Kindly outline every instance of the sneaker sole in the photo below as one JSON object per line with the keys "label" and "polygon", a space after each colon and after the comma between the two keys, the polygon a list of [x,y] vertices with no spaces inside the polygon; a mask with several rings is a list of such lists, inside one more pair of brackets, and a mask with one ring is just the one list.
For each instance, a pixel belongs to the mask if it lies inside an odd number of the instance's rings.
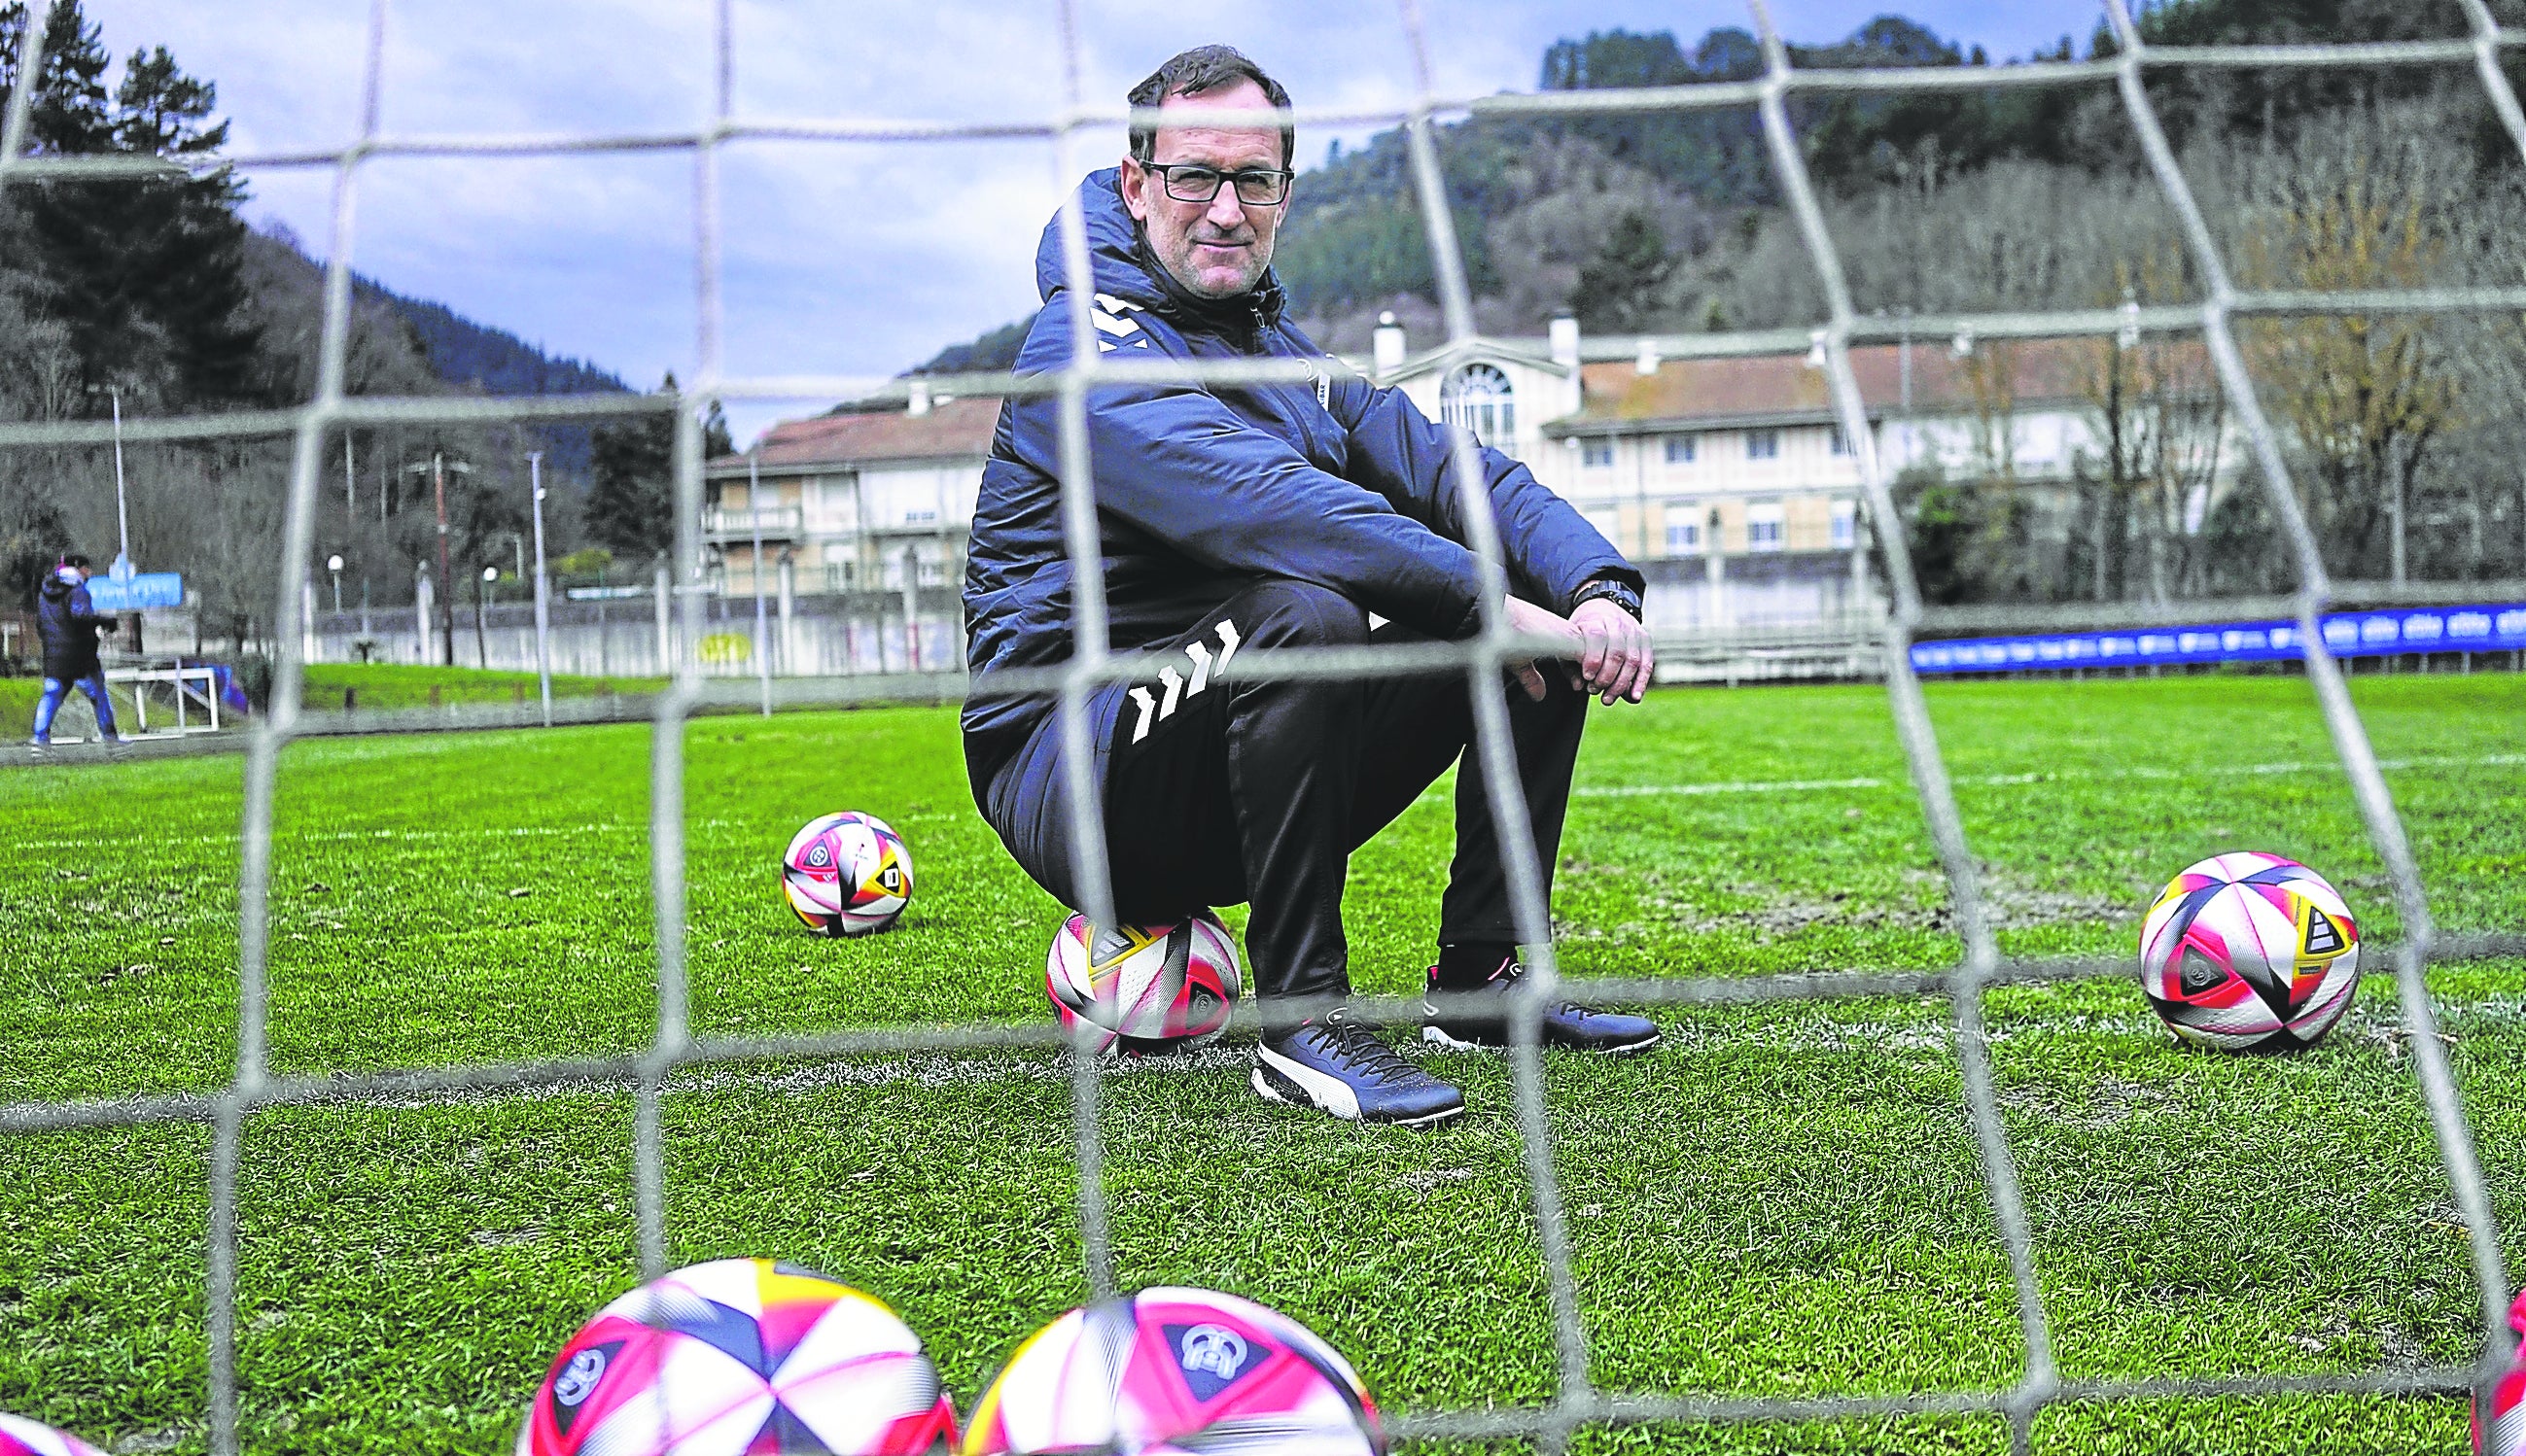
{"label": "sneaker sole", "polygon": [[1318,1103],[1297,1083],[1270,1068],[1258,1065],[1251,1074],[1251,1085],[1263,1100],[1277,1104],[1306,1108],[1323,1112],[1339,1120],[1377,1123],[1381,1125],[1414,1129],[1437,1126],[1463,1114],[1463,1105],[1416,1118],[1373,1119],[1361,1117],[1356,1111],[1346,1113]]}
{"label": "sneaker sole", "polygon": [[[1508,1043],[1459,1039],[1435,1025],[1425,1024],[1421,1031],[1424,1043],[1454,1051],[1504,1051],[1509,1049]],[[1572,1050],[1594,1056],[1619,1057],[1635,1055],[1654,1049],[1662,1039],[1661,1034],[1653,1033],[1643,1040],[1618,1045],[1591,1048],[1572,1047],[1565,1043],[1545,1041],[1544,1047]]]}

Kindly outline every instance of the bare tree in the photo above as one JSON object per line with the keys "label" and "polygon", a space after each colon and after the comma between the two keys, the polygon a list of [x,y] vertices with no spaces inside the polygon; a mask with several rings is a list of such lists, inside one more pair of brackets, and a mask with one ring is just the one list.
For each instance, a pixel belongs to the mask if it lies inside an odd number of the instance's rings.
{"label": "bare tree", "polygon": [[[2227,403],[2198,340],[2143,335],[2136,326],[2086,345],[2081,387],[2089,402],[2092,427],[2102,449],[2079,461],[2083,498],[2080,514],[2090,527],[2090,595],[2098,602],[2111,599],[2118,574],[2123,597],[2157,602],[2201,589],[2199,531],[2220,479],[2227,435]],[[2114,275],[2123,307],[2170,301],[2185,287],[2181,254],[2168,247],[2114,261]]]}
{"label": "bare tree", "polygon": [[[2415,288],[2461,280],[2481,219],[2474,209],[2475,166],[2421,106],[2352,111],[2282,147],[2233,160],[2232,226],[2238,276],[2249,287],[2331,291]],[[2246,330],[2254,373],[2288,424],[2306,468],[2299,473],[2303,504],[2331,561],[2349,574],[2373,574],[2381,563],[2395,582],[2407,579],[2411,490],[2438,440],[2463,417],[2458,377],[2445,354],[2441,322],[2428,315],[2350,315],[2265,320]]]}

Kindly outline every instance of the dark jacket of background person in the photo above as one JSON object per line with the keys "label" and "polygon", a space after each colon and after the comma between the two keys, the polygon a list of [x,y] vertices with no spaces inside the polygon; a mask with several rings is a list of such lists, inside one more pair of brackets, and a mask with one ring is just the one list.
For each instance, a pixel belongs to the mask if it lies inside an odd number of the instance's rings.
{"label": "dark jacket of background person", "polygon": [[83,583],[72,583],[57,573],[46,577],[38,593],[37,620],[42,645],[42,676],[67,682],[93,676],[101,670],[96,639],[100,632],[113,630],[113,619],[95,613],[89,591]]}
{"label": "dark jacket of background person", "polygon": [[[1113,651],[1128,652],[1172,639],[1261,577],[1289,577],[1339,591],[1369,610],[1441,639],[1461,639],[1479,630],[1478,572],[1448,458],[1450,437],[1396,389],[1377,387],[1323,352],[1284,318],[1286,296],[1275,275],[1238,299],[1209,301],[1185,292],[1145,247],[1109,169],[1089,175],[1080,192],[1091,257],[1096,348],[1109,359],[1271,357],[1311,361],[1313,380],[1237,385],[1099,384],[1086,413]],[[981,483],[963,591],[973,674],[1058,664],[1072,656],[1072,596],[1061,506],[1059,400],[1034,395],[1004,404]],[[1514,594],[1563,614],[1580,585],[1601,575],[1642,586],[1640,574],[1577,512],[1505,454],[1480,449]],[[978,795],[1050,711],[1053,698],[989,694],[972,695],[962,715],[970,773]],[[1057,215],[1038,244],[1037,283],[1044,302],[1014,366],[1020,375],[1056,371],[1073,361],[1071,319]]]}

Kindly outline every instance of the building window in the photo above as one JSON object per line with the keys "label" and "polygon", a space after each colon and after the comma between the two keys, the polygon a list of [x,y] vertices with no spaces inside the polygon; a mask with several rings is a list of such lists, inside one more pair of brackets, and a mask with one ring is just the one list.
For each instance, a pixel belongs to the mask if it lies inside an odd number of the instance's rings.
{"label": "building window", "polygon": [[1745,436],[1746,459],[1751,460],[1772,460],[1778,458],[1780,445],[1779,432],[1775,429],[1749,430]]}
{"label": "building window", "polygon": [[1783,550],[1785,535],[1785,510],[1779,503],[1749,505],[1746,509],[1746,549],[1751,553]]}
{"label": "building window", "polygon": [[1690,464],[1695,462],[1697,451],[1697,436],[1691,434],[1673,434],[1665,437],[1664,446],[1665,460],[1669,465]]}
{"label": "building window", "polygon": [[1846,550],[1852,548],[1856,542],[1856,521],[1857,505],[1855,501],[1834,501],[1832,506],[1830,542],[1833,548]]}
{"label": "building window", "polygon": [[1836,425],[1830,427],[1830,453],[1836,457],[1846,456],[1850,453],[1847,439],[1840,426]]}
{"label": "building window", "polygon": [[1515,431],[1513,388],[1504,373],[1491,365],[1475,363],[1466,366],[1449,377],[1441,391],[1441,422],[1465,427],[1484,445],[1500,446],[1508,443]]}
{"label": "building window", "polygon": [[1667,549],[1670,555],[1698,554],[1702,545],[1702,527],[1696,514],[1677,515],[1671,512],[1667,518],[1666,532]]}
{"label": "building window", "polygon": [[1585,437],[1582,442],[1582,453],[1583,465],[1590,467],[1604,467],[1612,465],[1614,452],[1612,437],[1607,436]]}
{"label": "building window", "polygon": [[922,508],[918,509],[907,509],[904,514],[904,520],[907,525],[920,525],[935,524],[938,519],[938,512],[934,508]]}

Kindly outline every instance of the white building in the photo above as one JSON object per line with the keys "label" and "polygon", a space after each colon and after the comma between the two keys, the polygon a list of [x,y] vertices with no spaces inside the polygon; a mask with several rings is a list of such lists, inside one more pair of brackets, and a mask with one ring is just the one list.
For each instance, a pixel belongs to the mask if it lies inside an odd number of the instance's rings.
{"label": "white building", "polygon": [[795,591],[806,594],[956,590],[960,585],[961,558],[1001,401],[995,397],[925,399],[912,410],[832,414],[781,424],[765,433],[752,454],[721,457],[706,466],[704,534],[729,594],[747,594],[755,590],[755,542],[761,540],[764,590],[776,590],[773,577],[783,559],[792,566]]}
{"label": "white building", "polygon": [[[1577,325],[1562,319],[1545,340],[1479,338],[1412,355],[1400,327],[1379,328],[1373,356],[1352,366],[1529,465],[1645,572],[1651,626],[1670,631],[1806,627],[1872,612],[1858,461],[1837,426],[1820,361],[1811,354],[1582,363]],[[874,592],[935,595],[919,610],[949,613],[999,398],[917,399],[912,410],[829,415],[780,425],[761,440],[757,457],[730,456],[709,463],[706,535],[732,594],[751,591],[759,532],[767,577],[785,558],[800,594]],[[1853,349],[1852,360],[1874,438],[1891,474],[1931,459],[1963,476],[2002,475],[2041,493],[2067,485],[2083,455],[2098,456],[2101,414],[2089,397],[2102,345],[2092,341],[2005,342],[1958,352],[1943,341]],[[2233,477],[2244,453],[2215,438],[2205,499]]]}
{"label": "white building", "polygon": [[[1379,382],[1399,387],[1432,416],[1459,424],[1531,467],[1542,482],[1569,501],[1648,575],[1650,624],[1669,630],[1803,626],[1869,610],[1859,462],[1839,427],[1819,355],[1804,354],[1666,361],[1646,352],[1632,360],[1582,364],[1577,326],[1564,319],[1546,342],[1480,338],[1412,356],[1398,327],[1381,327],[1367,370]],[[1945,342],[1854,348],[1851,359],[1874,438],[1890,476],[1928,460],[1962,476],[2001,475],[2057,497],[2085,454],[2100,456],[2101,414],[2090,397],[2089,377],[2101,369],[2100,344],[2078,341],[2003,343],[1957,351]],[[2243,457],[2230,441],[2212,478],[2224,486]]]}

